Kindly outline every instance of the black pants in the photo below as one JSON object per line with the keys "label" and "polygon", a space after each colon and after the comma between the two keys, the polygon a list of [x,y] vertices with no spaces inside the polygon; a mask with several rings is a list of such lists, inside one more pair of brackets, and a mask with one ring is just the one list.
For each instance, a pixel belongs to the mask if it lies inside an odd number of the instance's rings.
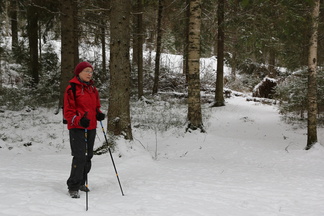
{"label": "black pants", "polygon": [[[87,143],[85,136],[85,129],[71,129],[69,131],[71,151],[73,157],[72,161],[70,177],[67,181],[68,189],[75,191],[79,190],[80,186],[85,184],[87,175],[91,168],[91,160],[93,156],[93,150],[96,133],[96,129],[87,131]],[[87,157],[86,154],[86,146],[87,148]]]}

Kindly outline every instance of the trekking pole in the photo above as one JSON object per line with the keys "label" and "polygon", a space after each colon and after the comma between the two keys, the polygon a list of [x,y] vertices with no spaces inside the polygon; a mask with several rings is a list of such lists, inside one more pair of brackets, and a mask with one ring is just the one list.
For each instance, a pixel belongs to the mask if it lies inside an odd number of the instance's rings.
{"label": "trekking pole", "polygon": [[[88,132],[86,128],[85,131],[85,145],[86,149],[85,150],[85,156],[87,161],[88,151],[87,133],[88,135],[87,131]],[[85,185],[87,189],[88,187],[88,175],[87,170],[85,170],[86,174]],[[88,211],[88,190],[86,190],[86,211]]]}
{"label": "trekking pole", "polygon": [[119,178],[118,174],[114,161],[110,148],[108,142],[106,134],[103,126],[102,121],[100,121],[100,122],[104,136],[107,144],[110,155],[112,162],[115,172],[119,185],[122,195],[123,197],[124,195],[121,184]]}

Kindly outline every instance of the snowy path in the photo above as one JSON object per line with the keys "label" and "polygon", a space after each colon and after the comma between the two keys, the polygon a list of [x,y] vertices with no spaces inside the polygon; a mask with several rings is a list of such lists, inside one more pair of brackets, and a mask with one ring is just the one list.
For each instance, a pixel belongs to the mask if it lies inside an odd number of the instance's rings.
{"label": "snowy path", "polygon": [[[150,153],[136,142],[131,150],[128,144],[119,144],[118,152],[123,157],[114,156],[125,196],[121,195],[114,171],[108,154],[94,157],[92,170],[89,176],[90,192],[89,211],[85,212],[85,193],[81,194],[81,199],[72,199],[68,197],[65,181],[68,176],[71,159],[68,145],[56,152],[57,149],[44,147],[45,143],[40,143],[26,148],[0,149],[0,171],[1,177],[0,216],[32,216],[59,215],[80,216],[84,215],[99,216],[103,215],[126,216],[293,216],[324,216],[324,148],[319,145],[309,151],[302,150],[306,143],[305,129],[293,129],[279,120],[279,116],[274,107],[246,102],[241,98],[229,99],[227,106],[213,109],[211,119],[206,123],[208,133],[204,134],[196,132],[189,134],[171,132],[158,136],[158,160],[153,160],[156,138],[154,132],[134,131],[135,136]],[[53,124],[59,138],[61,125]],[[63,140],[58,138],[53,143]],[[318,133],[322,136],[323,129]]]}

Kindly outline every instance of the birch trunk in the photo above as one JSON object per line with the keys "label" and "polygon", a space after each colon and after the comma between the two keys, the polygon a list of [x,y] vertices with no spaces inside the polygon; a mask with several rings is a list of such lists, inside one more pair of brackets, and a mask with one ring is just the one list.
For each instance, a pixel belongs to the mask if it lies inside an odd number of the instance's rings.
{"label": "birch trunk", "polygon": [[314,6],[312,14],[312,23],[310,43],[308,61],[308,124],[307,143],[306,150],[310,149],[317,141],[317,57],[318,35],[319,12],[320,8],[320,0],[316,0]]}
{"label": "birch trunk", "polygon": [[190,129],[195,130],[199,128],[203,132],[204,132],[202,120],[201,106],[200,89],[200,40],[201,18],[201,0],[191,0],[190,3],[189,31],[188,40],[188,65],[187,63],[188,69],[188,125],[187,130]]}

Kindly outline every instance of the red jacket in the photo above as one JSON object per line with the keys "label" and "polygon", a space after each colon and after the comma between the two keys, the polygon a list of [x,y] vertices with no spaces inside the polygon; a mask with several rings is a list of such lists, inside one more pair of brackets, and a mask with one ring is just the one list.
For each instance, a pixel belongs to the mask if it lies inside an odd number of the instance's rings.
{"label": "red jacket", "polygon": [[91,130],[97,128],[97,121],[96,116],[97,112],[101,112],[100,109],[100,104],[99,95],[97,89],[93,85],[93,80],[88,84],[81,82],[76,76],[70,80],[70,83],[75,83],[75,97],[70,85],[68,85],[65,91],[64,96],[64,109],[63,111],[64,117],[67,121],[67,125],[68,129],[76,128],[85,129],[78,124],[80,120],[85,114],[87,111],[87,117],[90,121],[90,125],[87,129]]}

